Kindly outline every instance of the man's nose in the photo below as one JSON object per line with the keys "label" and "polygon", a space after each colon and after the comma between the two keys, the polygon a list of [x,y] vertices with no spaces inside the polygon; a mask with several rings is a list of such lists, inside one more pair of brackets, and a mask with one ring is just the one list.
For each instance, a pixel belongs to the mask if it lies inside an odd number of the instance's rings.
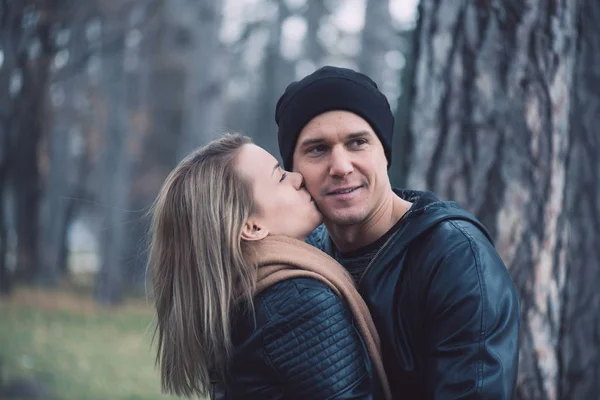
{"label": "man's nose", "polygon": [[304,186],[304,179],[302,175],[300,173],[296,172],[289,172],[289,179],[291,180],[293,187],[297,190],[301,190]]}
{"label": "man's nose", "polygon": [[342,147],[337,147],[332,150],[330,156],[330,165],[329,172],[330,176],[340,177],[344,177],[353,171],[353,166],[349,155],[346,150]]}

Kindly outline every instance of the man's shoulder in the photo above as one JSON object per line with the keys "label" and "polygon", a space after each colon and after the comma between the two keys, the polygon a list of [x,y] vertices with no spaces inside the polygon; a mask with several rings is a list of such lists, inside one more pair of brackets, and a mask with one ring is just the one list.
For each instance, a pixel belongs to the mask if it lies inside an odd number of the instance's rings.
{"label": "man's shoulder", "polygon": [[394,189],[395,193],[403,198],[414,203],[404,218],[406,227],[403,239],[410,242],[427,237],[437,236],[448,239],[482,241],[485,245],[492,244],[492,238],[487,229],[476,217],[453,201],[440,200],[438,196],[431,192],[426,191],[404,190]]}
{"label": "man's shoulder", "polygon": [[451,247],[458,243],[468,243],[474,246],[493,246],[485,231],[476,223],[470,220],[450,217],[439,222],[423,232],[423,234],[414,241],[423,242],[433,241],[435,248],[442,249]]}
{"label": "man's shoulder", "polygon": [[[450,218],[441,221],[425,231],[408,245],[407,249],[410,254],[410,264],[418,266],[417,268],[411,268],[413,279],[418,281],[419,276],[424,283],[431,282],[434,278],[445,282],[452,282],[463,290],[465,286],[476,287],[492,279],[504,282],[510,279],[505,265],[487,234],[476,221],[459,218]],[[449,287],[449,283],[445,283],[442,287]],[[441,289],[443,293],[446,289]]]}

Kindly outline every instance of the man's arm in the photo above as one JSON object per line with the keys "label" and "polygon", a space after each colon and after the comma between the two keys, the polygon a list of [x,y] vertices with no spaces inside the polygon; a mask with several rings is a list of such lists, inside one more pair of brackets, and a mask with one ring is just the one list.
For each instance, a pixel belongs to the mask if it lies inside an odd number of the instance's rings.
{"label": "man's arm", "polygon": [[510,399],[514,396],[517,374],[519,341],[519,301],[515,286],[497,252],[481,232],[467,222],[449,221],[454,233],[451,245],[443,246],[445,251],[432,274],[425,306],[426,312],[428,343],[427,381],[429,398],[444,399]]}

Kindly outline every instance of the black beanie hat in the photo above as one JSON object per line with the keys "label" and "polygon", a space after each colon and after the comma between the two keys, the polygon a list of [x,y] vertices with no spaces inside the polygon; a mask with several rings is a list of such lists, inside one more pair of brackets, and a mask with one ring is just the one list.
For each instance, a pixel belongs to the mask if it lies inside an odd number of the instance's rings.
{"label": "black beanie hat", "polygon": [[350,69],[330,66],[325,66],[300,80],[290,83],[276,105],[275,120],[278,126],[278,142],[285,169],[291,170],[293,165],[293,156],[297,140],[300,132],[313,118],[327,111],[342,110],[348,111],[358,115],[368,122],[382,143],[388,163],[388,169],[391,163],[391,153],[394,118],[386,97],[379,90],[375,82],[365,75]]}

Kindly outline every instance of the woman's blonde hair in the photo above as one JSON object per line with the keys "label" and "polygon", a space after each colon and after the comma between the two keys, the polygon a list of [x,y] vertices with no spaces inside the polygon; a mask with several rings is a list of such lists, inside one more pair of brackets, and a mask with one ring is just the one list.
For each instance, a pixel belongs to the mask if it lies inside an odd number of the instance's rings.
{"label": "woman's blonde hair", "polygon": [[251,185],[235,173],[235,161],[241,147],[251,142],[250,138],[237,134],[228,134],[191,153],[168,176],[153,206],[152,215],[148,269],[151,275],[157,318],[155,334],[158,338],[156,362],[159,366],[163,391],[180,396],[206,396],[211,379],[223,379],[231,350],[230,315],[237,302],[243,298],[251,308],[255,281],[254,269],[245,262],[242,249],[241,234],[244,225],[253,210],[253,194]]}

